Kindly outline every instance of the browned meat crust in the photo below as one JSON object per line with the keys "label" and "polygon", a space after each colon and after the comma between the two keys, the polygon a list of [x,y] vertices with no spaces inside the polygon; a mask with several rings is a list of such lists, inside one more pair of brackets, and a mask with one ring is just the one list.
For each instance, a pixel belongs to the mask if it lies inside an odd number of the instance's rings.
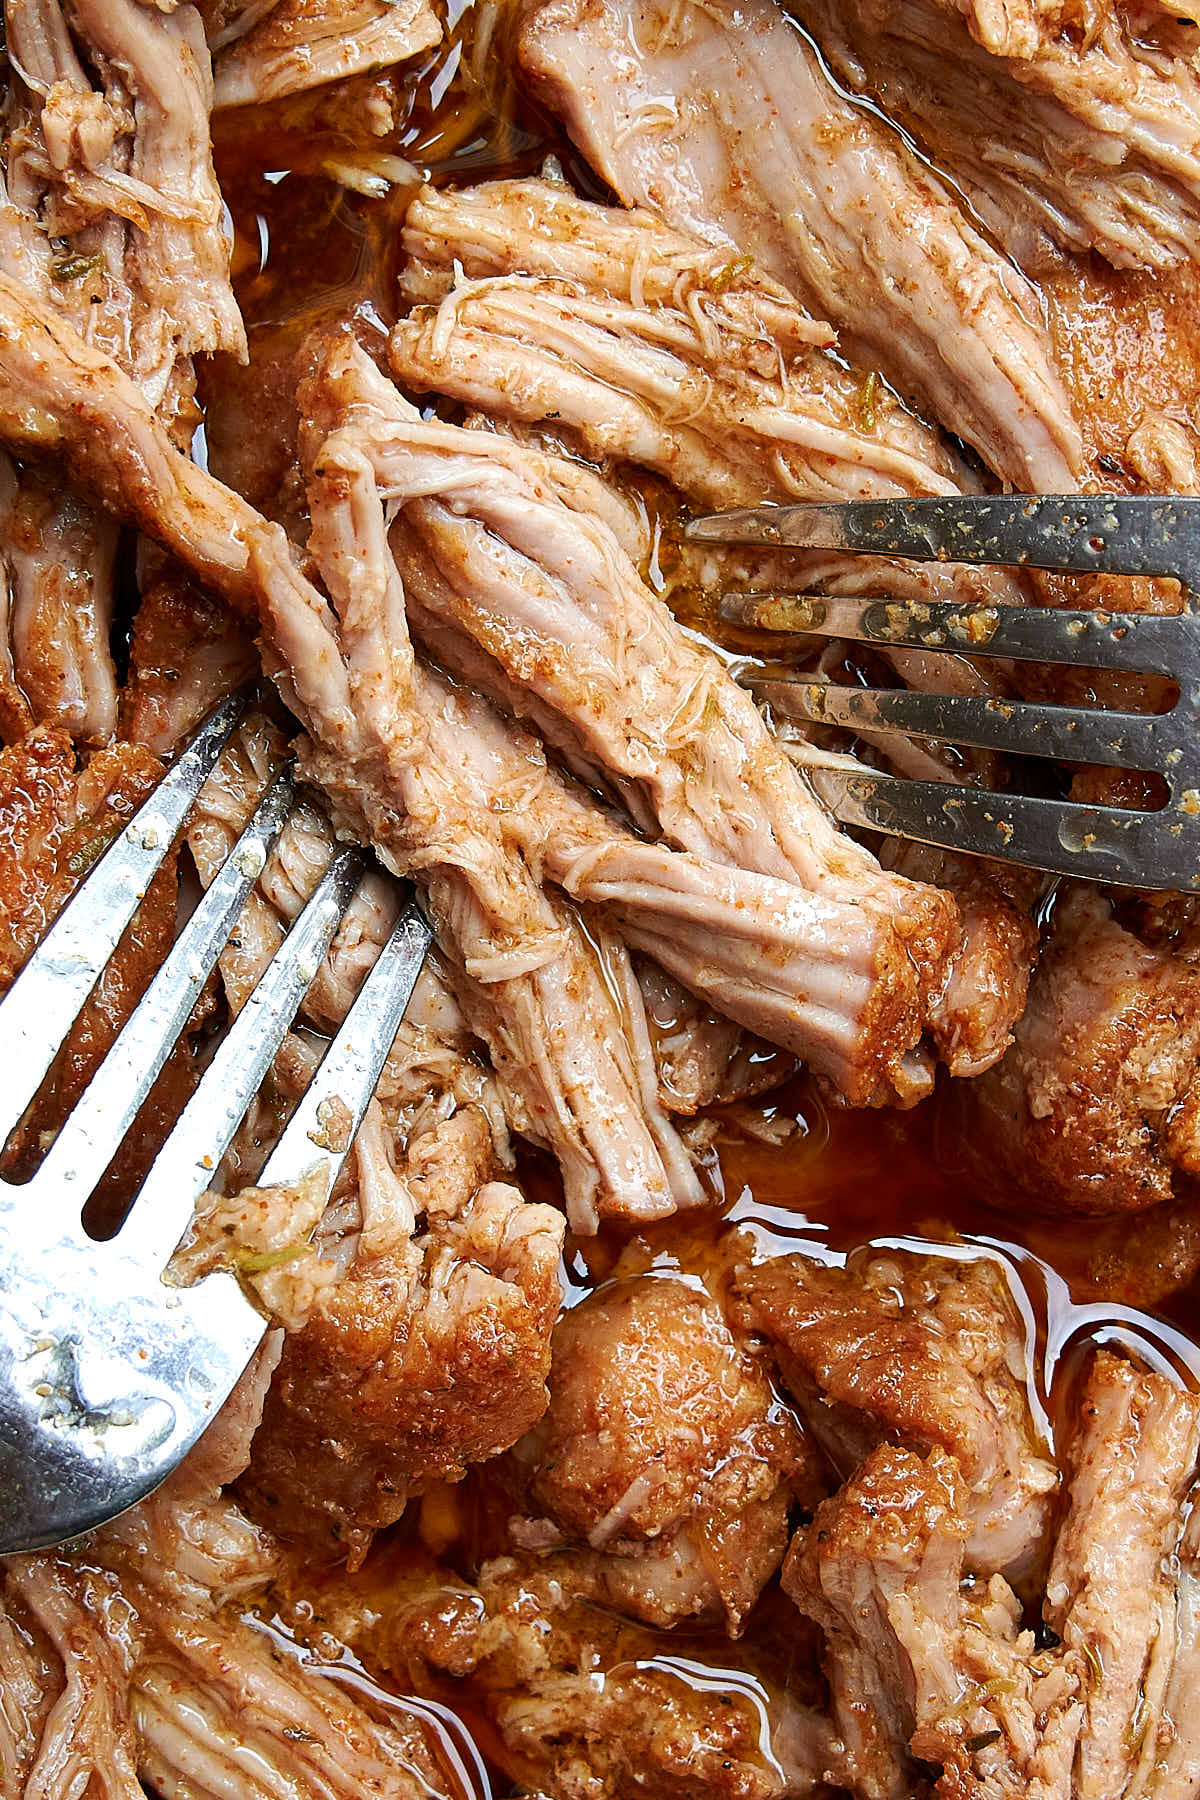
{"label": "browned meat crust", "polygon": [[663,1627],[693,1615],[718,1614],[735,1634],[783,1556],[789,1500],[811,1507],[824,1486],[822,1460],[775,1402],[761,1368],[738,1347],[714,1302],[701,1291],[666,1275],[619,1277],[564,1314],[554,1334],[549,1408],[509,1458],[526,1516],[509,1525],[515,1541],[541,1548],[576,1544],[567,1562],[579,1592],[586,1587],[626,1613]]}
{"label": "browned meat crust", "polygon": [[139,547],[139,603],[134,622],[127,678],[120,691],[119,726],[121,737],[143,744],[158,756],[169,756],[218,701],[250,679],[259,668],[257,653],[243,622],[216,598],[191,581],[182,565],[145,539]]}
{"label": "browned meat crust", "polygon": [[545,1408],[551,1331],[558,1308],[562,1217],[547,1207],[527,1205],[518,1190],[494,1178],[494,1155],[489,1125],[478,1109],[467,1109],[410,1146],[401,1174],[425,1228],[384,1255],[358,1258],[344,1276],[322,1291],[307,1325],[287,1341],[240,1490],[256,1515],[282,1533],[302,1535],[318,1554],[360,1563],[374,1532],[399,1518],[411,1496],[436,1481],[460,1479],[467,1463],[495,1456],[528,1429]]}
{"label": "browned meat crust", "polygon": [[749,1267],[738,1276],[748,1324],[768,1338],[788,1388],[836,1465],[846,1471],[883,1439],[921,1452],[942,1449],[954,1457],[962,1487],[958,1507],[968,1534],[963,1551],[970,1570],[1027,1578],[1041,1552],[1058,1477],[1032,1419],[1028,1393],[1016,1372],[1026,1359],[1024,1331],[1000,1267],[985,1259],[955,1260],[881,1253],[842,1267],[823,1267],[797,1255]]}
{"label": "browned meat crust", "polygon": [[1200,970],[1170,951],[1148,948],[1117,923],[1103,898],[1081,889],[1058,901],[1051,935],[1030,990],[1028,1007],[1004,1061],[963,1091],[966,1109],[963,1143],[976,1175],[998,1202],[1069,1213],[1109,1213],[1148,1207],[1171,1197],[1175,1171],[1200,1172]]}

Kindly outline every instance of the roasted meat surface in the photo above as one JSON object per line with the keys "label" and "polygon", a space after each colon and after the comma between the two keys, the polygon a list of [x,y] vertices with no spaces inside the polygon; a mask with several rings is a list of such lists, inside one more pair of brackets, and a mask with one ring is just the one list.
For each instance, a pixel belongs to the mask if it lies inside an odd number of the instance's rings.
{"label": "roasted meat surface", "polygon": [[762,1369],[738,1346],[713,1300],[680,1280],[652,1275],[618,1277],[565,1314],[554,1334],[549,1407],[508,1458],[526,1515],[509,1524],[515,1543],[542,1549],[571,1544],[572,1582],[633,1616],[663,1627],[693,1616],[721,1615],[735,1633],[783,1557],[789,1504],[811,1504],[824,1487],[822,1460],[775,1400]]}

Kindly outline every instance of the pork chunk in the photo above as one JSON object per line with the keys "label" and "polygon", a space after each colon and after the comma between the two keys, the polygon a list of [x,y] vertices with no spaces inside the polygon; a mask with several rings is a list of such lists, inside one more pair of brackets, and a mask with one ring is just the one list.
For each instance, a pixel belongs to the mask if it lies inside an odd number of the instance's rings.
{"label": "pork chunk", "polygon": [[524,1433],[544,1409],[552,1327],[559,1303],[558,1261],[562,1235],[562,1217],[549,1208],[527,1204],[518,1190],[492,1178],[493,1140],[485,1117],[469,1108],[409,1146],[405,1169],[413,1211],[424,1216],[424,1228],[386,1255],[358,1258],[341,1279],[323,1288],[304,1329],[289,1338],[267,1401],[242,1491],[255,1513],[278,1529],[304,1537],[319,1553],[360,1562],[374,1532],[401,1516],[409,1496],[432,1481],[460,1478],[467,1463],[495,1455]]}
{"label": "pork chunk", "polygon": [[954,1458],[935,1448],[924,1460],[905,1449],[880,1446],[795,1538],[784,1566],[783,1586],[796,1605],[823,1628],[834,1718],[844,1745],[843,1783],[866,1800],[901,1800],[916,1789],[919,1763],[934,1765],[939,1800],[1068,1800],[1072,1793],[1072,1763],[1081,1720],[1076,1680],[1046,1656],[1035,1656],[1032,1633],[1019,1631],[1019,1604],[999,1576],[975,1593],[961,1585],[966,1525],[962,1484]]}
{"label": "pork chunk", "polygon": [[745,1268],[738,1277],[748,1323],[769,1339],[788,1389],[796,1398],[810,1427],[840,1468],[849,1469],[882,1440],[923,1452],[940,1449],[954,1457],[962,1487],[958,1506],[968,1528],[964,1551],[969,1570],[1027,1578],[1036,1566],[1057,1483],[1057,1473],[1035,1428],[1027,1390],[1016,1372],[1025,1365],[1024,1331],[1002,1273],[991,1261],[881,1254],[840,1268],[821,1266],[798,1254]]}
{"label": "pork chunk", "polygon": [[529,1516],[512,1526],[518,1540],[586,1546],[570,1563],[612,1603],[652,1624],[667,1625],[691,1614],[721,1614],[735,1632],[784,1553],[788,1501],[797,1497],[811,1505],[821,1485],[819,1462],[773,1397],[762,1371],[736,1344],[716,1305],[703,1292],[676,1278],[649,1276],[619,1278],[566,1313],[555,1331],[549,1408],[510,1456]]}
{"label": "pork chunk", "polygon": [[1160,1791],[1149,1772],[1164,1749],[1175,1766],[1187,1758],[1178,1730],[1191,1731],[1189,1705],[1175,1722],[1193,1632],[1187,1631],[1190,1580],[1177,1559],[1185,1498],[1194,1481],[1200,1434],[1200,1397],[1101,1348],[1094,1356],[1078,1401],[1078,1425],[1071,1444],[1067,1513],[1058,1533],[1046,1589],[1045,1618],[1061,1639],[1065,1654],[1086,1658],[1085,1721],[1079,1744],[1079,1793],[1086,1795]]}
{"label": "pork chunk", "polygon": [[964,1139],[979,1179],[1002,1206],[1020,1202],[1056,1213],[1110,1213],[1147,1207],[1170,1197],[1176,1172],[1191,1174],[1200,1168],[1200,971],[1168,949],[1149,948],[1114,920],[1111,907],[1096,893],[1080,889],[1061,899],[1013,1046],[1001,1062],[969,1089]]}
{"label": "pork chunk", "polygon": [[[572,1597],[571,1556],[513,1555],[485,1562],[474,1584],[452,1578],[435,1566],[406,1570],[380,1606],[367,1612],[353,1594],[326,1597],[326,1614],[335,1632],[409,1688],[426,1690],[432,1675],[453,1703],[462,1679],[492,1725],[492,1755],[519,1787],[558,1800],[764,1800],[799,1800],[817,1792],[836,1760],[837,1746],[799,1656],[786,1691],[748,1645],[744,1653],[753,1688],[733,1687],[719,1662],[708,1676],[703,1648],[691,1649],[683,1670],[662,1650],[662,1635]],[[786,1626],[796,1644],[796,1621]]]}

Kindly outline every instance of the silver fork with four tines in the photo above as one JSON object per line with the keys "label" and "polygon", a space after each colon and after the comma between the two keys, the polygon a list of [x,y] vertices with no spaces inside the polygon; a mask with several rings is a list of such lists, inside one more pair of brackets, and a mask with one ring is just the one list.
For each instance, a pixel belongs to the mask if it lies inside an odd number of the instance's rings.
{"label": "silver fork with four tines", "polygon": [[[115,1515],[158,1486],[207,1426],[244,1371],[268,1324],[229,1272],[217,1271],[191,1286],[171,1285],[162,1274],[300,1006],[368,864],[357,848],[339,851],[223,1039],[115,1235],[103,1242],[87,1235],[82,1211],[171,1052],[292,808],[295,781],[286,768],[275,779],[32,1178],[22,1185],[0,1181],[0,1554],[30,1549],[71,1538]],[[212,714],[63,910],[0,1005],[0,1143],[16,1127],[169,850],[247,703],[234,697]],[[402,914],[257,1180],[265,1187],[316,1175],[329,1196],[415,986],[429,942],[427,925],[411,903]]]}
{"label": "silver fork with four tines", "polygon": [[1176,615],[971,604],[913,604],[896,599],[771,592],[725,593],[721,606],[725,618],[778,633],[808,633],[878,646],[1166,676],[1179,685],[1173,708],[1152,714],[1038,704],[979,696],[851,687],[805,677],[753,677],[750,685],[782,715],[870,735],[895,733],[1023,755],[1159,773],[1170,795],[1162,810],[1103,806],[864,770],[821,770],[819,790],[846,824],[1065,875],[1149,889],[1200,890],[1200,498],[1075,496],[989,496],[763,507],[698,517],[687,528],[692,539],[773,549],[795,547],[908,559],[1019,566],[1095,575],[1174,577],[1183,588],[1183,611]]}

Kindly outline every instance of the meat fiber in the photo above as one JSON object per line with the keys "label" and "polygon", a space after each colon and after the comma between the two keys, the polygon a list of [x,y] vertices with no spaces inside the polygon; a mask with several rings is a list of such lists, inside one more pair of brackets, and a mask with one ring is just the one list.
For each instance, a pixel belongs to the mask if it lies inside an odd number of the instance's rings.
{"label": "meat fiber", "polygon": [[396,324],[389,347],[393,368],[406,387],[433,388],[494,413],[568,426],[592,457],[613,456],[654,468],[700,506],[721,507],[774,498],[850,499],[870,496],[952,492],[970,477],[939,438],[868,377],[826,355],[834,335],[743,256],[662,223],[649,212],[600,208],[546,182],[496,182],[454,194],[423,189],[406,214],[404,292],[417,309]]}
{"label": "meat fiber", "polygon": [[825,76],[814,48],[769,0],[676,5],[673,0],[636,0],[617,8],[592,0],[555,0],[531,14],[522,42],[522,60],[545,100],[562,115],[582,152],[627,205],[646,206],[676,227],[750,255],[837,330],[842,349],[865,369],[877,368],[902,395],[913,395],[1019,490],[1070,491],[1081,466],[1080,435],[1042,330],[1036,292],[969,221],[950,190],[912,156],[876,113],[855,104]]}
{"label": "meat fiber", "polygon": [[213,18],[209,40],[215,56],[214,105],[219,108],[267,102],[366,71],[385,69],[408,60],[439,42],[442,30],[429,0],[265,0],[251,0],[227,18],[227,8],[208,9],[223,16]]}
{"label": "meat fiber", "polygon": [[[384,496],[405,502],[391,536],[415,625],[438,655],[537,726],[584,780],[603,784],[625,805],[635,823],[677,850],[730,870],[730,882],[750,895],[756,876],[794,888],[807,897],[890,916],[893,931],[907,913],[908,954],[932,986],[949,922],[929,890],[891,888],[872,859],[834,831],[745,695],[712,655],[686,636],[643,582],[604,520],[571,504],[574,488],[559,481],[555,459],[490,434],[425,421],[381,381],[362,356],[334,351],[324,379],[343,399],[345,424],[321,446],[320,465],[327,473],[368,463]],[[705,986],[695,970],[639,935],[630,938],[698,992]],[[784,1036],[713,995],[721,1009],[788,1048],[802,1049],[797,1031]],[[547,833],[540,856],[555,877],[566,846]],[[806,1051],[824,1071],[827,1057],[810,1042]]]}
{"label": "meat fiber", "polygon": [[1005,1059],[966,1090],[963,1147],[984,1187],[1003,1206],[1019,1201],[1054,1213],[1107,1213],[1145,1208],[1170,1197],[1175,1176],[1200,1171],[1200,970],[1169,948],[1148,947],[1115,920],[1110,906],[1091,890],[1077,889],[1057,902],[1052,932],[1031,986],[1028,1007]]}
{"label": "meat fiber", "polygon": [[572,1568],[575,1592],[587,1588],[623,1612],[663,1627],[695,1615],[721,1617],[735,1634],[784,1554],[789,1501],[811,1505],[822,1488],[819,1460],[775,1402],[762,1370],[738,1346],[711,1298],[681,1280],[654,1274],[617,1278],[565,1313],[554,1334],[549,1408],[509,1458],[526,1516],[509,1524],[514,1541],[539,1547],[576,1546],[560,1565]]}
{"label": "meat fiber", "polygon": [[[222,350],[243,355],[246,341],[230,285],[221,196],[213,173],[208,124],[212,79],[197,13],[189,4],[166,13],[125,0],[101,6],[82,0],[64,11],[52,0],[7,9],[13,76],[6,125],[0,267],[117,359],[185,442],[195,421],[190,360],[195,353]],[[116,726],[116,684],[109,646],[115,537],[111,522],[81,500],[26,473],[4,503],[0,540],[12,590],[10,627],[15,674],[33,720],[63,727],[84,744],[106,741]]]}
{"label": "meat fiber", "polygon": [[1162,13],[1154,20],[1107,2],[1084,12],[1081,8],[995,9],[941,0],[853,0],[847,7],[807,0],[797,10],[842,79],[877,96],[888,114],[913,131],[966,194],[988,227],[1027,270],[1055,262],[1055,248],[1097,250],[1116,266],[1165,268],[1193,256],[1200,220],[1200,87],[1193,61],[1200,39],[1194,23]]}
{"label": "meat fiber", "polygon": [[794,1538],[783,1572],[784,1591],[824,1630],[832,1712],[844,1746],[841,1782],[864,1800],[903,1800],[918,1788],[918,1764],[934,1766],[938,1800],[1073,1800],[1072,1766],[1082,1721],[1078,1672],[1034,1651],[1033,1633],[1020,1630],[1020,1607],[1000,1576],[975,1592],[961,1584],[966,1530],[960,1477],[953,1457],[936,1448],[925,1458],[887,1445],[879,1448]]}
{"label": "meat fiber", "polygon": [[1067,1512],[1058,1534],[1046,1588],[1045,1619],[1062,1641],[1064,1655],[1085,1658],[1091,1678],[1084,1684],[1085,1719],[1079,1740],[1077,1790],[1081,1796],[1172,1792],[1170,1782],[1160,1788],[1155,1764],[1164,1748],[1173,1762],[1177,1728],[1190,1733],[1194,1697],[1185,1702],[1176,1726],[1167,1709],[1183,1702],[1180,1677],[1192,1648],[1187,1627],[1188,1591],[1176,1556],[1183,1522],[1182,1504],[1194,1480],[1200,1435],[1200,1400],[1163,1375],[1142,1370],[1104,1349],[1094,1355],[1078,1404],[1079,1425],[1071,1446]]}
{"label": "meat fiber", "polygon": [[0,1710],[0,1758],[13,1778],[4,1790],[16,1800],[101,1791],[113,1800],[144,1800],[143,1780],[166,1800],[219,1800],[235,1789],[249,1800],[268,1800],[282,1792],[347,1800],[369,1793],[383,1800],[414,1800],[457,1793],[418,1717],[354,1694],[287,1653],[284,1642],[236,1616],[279,1570],[275,1548],[227,1502],[181,1491],[178,1475],[170,1489],[90,1541],[85,1562],[52,1555],[10,1558],[0,1581],[0,1655],[15,1674],[14,1698],[29,1689],[31,1706],[13,1733],[7,1706]]}
{"label": "meat fiber", "polygon": [[842,1268],[821,1266],[797,1255],[748,1267],[739,1277],[747,1320],[773,1347],[784,1382],[837,1467],[848,1471],[883,1440],[919,1451],[944,1450],[954,1457],[962,1485],[957,1505],[966,1533],[962,1551],[969,1570],[1027,1580],[1041,1554],[1058,1478],[1033,1422],[1028,1391],[1016,1373],[1028,1357],[1023,1328],[999,1266],[989,1261],[879,1254]]}

